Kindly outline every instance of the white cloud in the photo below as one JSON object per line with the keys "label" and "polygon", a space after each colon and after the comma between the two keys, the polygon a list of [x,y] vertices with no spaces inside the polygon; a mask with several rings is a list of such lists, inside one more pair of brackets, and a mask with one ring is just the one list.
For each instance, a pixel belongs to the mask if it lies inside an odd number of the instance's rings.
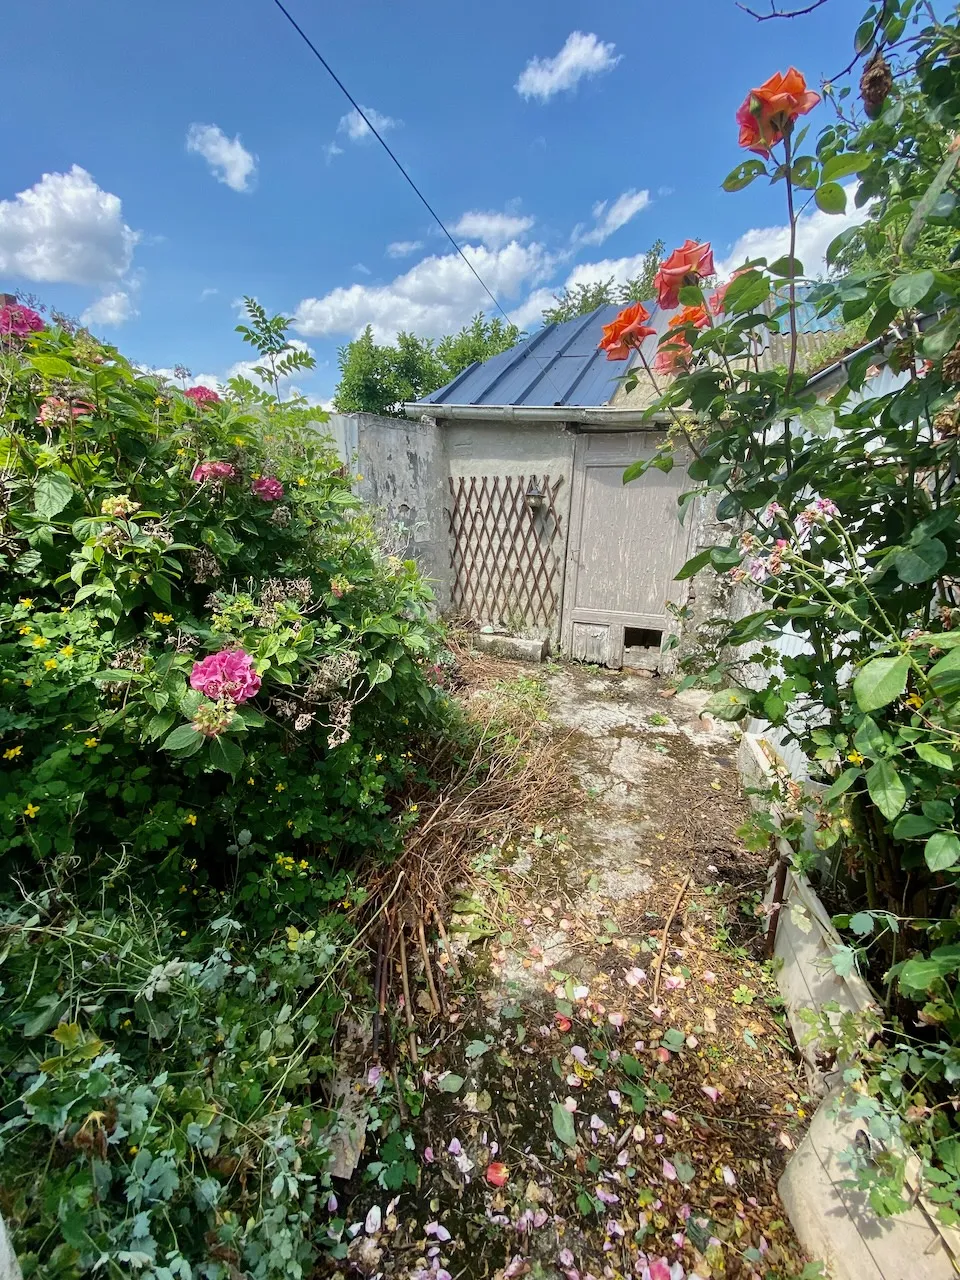
{"label": "white cloud", "polygon": [[217,295],[219,292],[218,288],[214,287],[205,287],[201,292],[199,300],[204,301],[208,298]]}
{"label": "white cloud", "polygon": [[112,292],[101,297],[83,311],[80,318],[82,323],[87,326],[105,325],[110,326],[119,326],[139,313],[134,308],[129,292],[121,289]]}
{"label": "white cloud", "polygon": [[511,321],[523,329],[531,330],[539,326],[543,310],[555,305],[555,294],[562,293],[563,289],[592,284],[613,279],[614,283],[621,284],[638,276],[643,268],[646,255],[642,253],[637,255],[580,264],[572,269],[562,284],[552,287],[538,288],[516,308],[510,314]]}
{"label": "white cloud", "polygon": [[[365,141],[373,136],[370,128],[359,112],[355,109],[341,117],[337,132],[344,135],[352,142]],[[384,132],[402,125],[402,121],[392,118],[366,106],[362,106],[362,113],[381,136]]]}
{"label": "white cloud", "polygon": [[463,214],[459,220],[452,228],[453,233],[470,240],[478,240],[491,248],[497,248],[522,235],[533,227],[535,218],[491,211],[489,212],[471,211]]}
{"label": "white cloud", "polygon": [[573,31],[556,57],[550,58],[531,58],[514,87],[523,98],[533,97],[545,102],[561,91],[574,89],[582,78],[611,70],[621,59],[614,56],[615,44],[600,41],[596,35]]}
{"label": "white cloud", "polygon": [[[231,365],[224,376],[223,382],[235,377],[242,377],[259,385],[269,388],[273,387],[268,379],[263,379],[255,371],[255,367],[268,367],[269,361],[258,358],[248,360],[238,361]],[[293,374],[282,376],[279,380],[281,396],[290,395],[291,377],[302,377],[306,371],[297,369]],[[315,352],[307,343],[299,339],[289,339],[289,345],[312,356]]]}
{"label": "white cloud", "polygon": [[[308,336],[339,334],[356,336],[370,323],[378,340],[392,340],[399,330],[409,330],[421,336],[440,336],[461,327],[478,311],[492,305],[483,288],[458,254],[427,257],[385,286],[354,285],[335,289],[321,298],[305,298],[295,310],[294,325],[299,332]],[[522,245],[515,241],[496,250],[470,245],[463,250],[487,285],[501,298],[515,298],[521,289],[543,281],[555,264],[542,244]]]}
{"label": "white cloud", "polygon": [[352,269],[356,272],[368,276],[372,274],[371,270],[363,262],[355,262]]}
{"label": "white cloud", "polygon": [[[869,215],[869,207],[855,208],[854,201],[857,183],[847,185],[847,210],[841,215],[827,214],[818,209],[800,216],[797,224],[796,257],[800,260],[807,275],[815,276],[825,272],[825,252],[832,240],[847,228],[861,224]],[[787,225],[750,229],[739,237],[724,260],[717,263],[718,275],[726,277],[748,260],[764,256],[770,263],[789,252],[790,233]]]}
{"label": "white cloud", "polygon": [[393,258],[400,258],[408,256],[422,249],[425,244],[421,241],[418,240],[414,241],[401,241],[393,242],[387,246],[386,251],[387,255]]}
{"label": "white cloud", "polygon": [[123,222],[121,198],[102,190],[87,171],[75,164],[68,173],[45,173],[37,184],[17,194],[13,199],[0,201],[0,272],[38,282],[102,285],[120,280],[130,268],[139,235]]}
{"label": "white cloud", "polygon": [[[187,386],[203,386],[211,390],[218,391],[224,380],[215,374],[202,373],[200,374],[190,374],[184,381]],[[182,383],[174,368],[156,367],[140,365],[138,370],[145,375],[153,377],[158,377],[182,387]]]}
{"label": "white cloud", "polygon": [[257,176],[257,157],[242,146],[239,135],[231,139],[217,125],[193,123],[188,128],[186,139],[187,152],[199,154],[206,160],[217,180],[227,185],[234,191],[243,192],[251,190]]}
{"label": "white cloud", "polygon": [[554,290],[549,288],[541,288],[536,290],[518,307],[509,313],[511,322],[523,331],[529,331],[540,327],[542,320],[542,312],[555,304]]}
{"label": "white cloud", "polygon": [[572,238],[579,243],[601,245],[611,235],[629,222],[634,216],[648,207],[651,201],[649,191],[632,189],[623,193],[610,204],[606,201],[598,202],[592,210],[596,225],[589,232],[582,232],[580,228],[576,228]]}
{"label": "white cloud", "polygon": [[328,165],[335,157],[344,154],[343,149],[335,142],[331,142],[324,147],[324,152]]}

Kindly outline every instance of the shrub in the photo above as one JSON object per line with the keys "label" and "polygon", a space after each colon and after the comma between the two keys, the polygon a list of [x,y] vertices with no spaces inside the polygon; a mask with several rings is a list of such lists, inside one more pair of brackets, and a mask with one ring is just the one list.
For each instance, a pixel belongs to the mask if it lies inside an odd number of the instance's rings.
{"label": "shrub", "polygon": [[135,368],[115,350],[18,307],[0,310],[0,473],[6,476],[0,519],[0,1068],[0,1206],[13,1226],[28,1276],[252,1277],[295,1280],[308,1272],[327,1231],[316,1200],[326,1164],[324,1087],[339,1010],[364,987],[355,973],[354,907],[364,897],[351,872],[359,857],[390,858],[415,817],[398,798],[412,776],[415,742],[447,724],[447,697],[430,674],[441,653],[429,591],[413,564],[383,554],[340,461],[304,403],[279,400],[280,379],[309,359],[285,341],[286,322],[251,303],[243,333],[261,355],[259,374],[272,392],[238,379],[220,392],[176,388]]}

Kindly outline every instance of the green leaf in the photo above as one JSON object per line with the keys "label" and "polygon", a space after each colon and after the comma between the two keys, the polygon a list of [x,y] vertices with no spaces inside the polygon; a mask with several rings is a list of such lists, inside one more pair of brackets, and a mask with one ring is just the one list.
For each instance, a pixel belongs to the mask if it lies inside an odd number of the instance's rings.
{"label": "green leaf", "polygon": [[910,668],[909,658],[904,654],[894,658],[877,658],[870,661],[861,670],[853,682],[853,691],[859,707],[865,712],[871,712],[888,704],[904,693]]}
{"label": "green leaf", "polygon": [[933,872],[945,870],[956,865],[960,860],[960,840],[954,832],[941,831],[934,834],[927,840],[924,850],[924,857],[928,867]]}
{"label": "green leaf", "polygon": [[831,803],[851,788],[862,775],[861,769],[852,768],[844,771],[825,792],[823,798],[825,802]]}
{"label": "green leaf", "polygon": [[192,754],[199,749],[203,742],[203,735],[197,732],[191,723],[179,726],[170,733],[162,745],[163,750],[182,752]]}
{"label": "green leaf", "polygon": [[759,176],[766,173],[766,166],[758,159],[751,159],[745,161],[732,170],[723,182],[723,189],[729,192],[733,192],[741,190],[748,186]]}
{"label": "green leaf", "polygon": [[936,767],[947,770],[952,770],[954,766],[953,757],[937,748],[933,743],[920,743],[915,746],[916,753],[921,760]]}
{"label": "green leaf", "polygon": [[803,264],[796,257],[792,258],[788,255],[784,255],[771,264],[768,268],[771,275],[781,278],[801,277],[804,271]]}
{"label": "green leaf", "polygon": [[465,1055],[468,1060],[472,1060],[478,1058],[488,1051],[491,1045],[482,1040],[473,1040],[467,1044],[465,1051]]}
{"label": "green leaf", "polygon": [[650,467],[652,459],[640,459],[629,465],[625,470],[622,477],[622,483],[625,485],[636,479],[642,477]]}
{"label": "green leaf", "polygon": [[862,911],[853,915],[850,919],[849,924],[849,928],[860,936],[866,936],[873,932],[874,926],[874,917],[870,912]]}
{"label": "green leaf", "polygon": [[368,674],[371,687],[384,683],[391,679],[393,672],[391,667],[388,663],[380,661],[371,668]]}
{"label": "green leaf", "polygon": [[67,378],[72,379],[77,376],[77,369],[62,358],[56,356],[40,354],[29,358],[29,363],[43,375],[50,378]]}
{"label": "green leaf", "polygon": [[918,584],[935,578],[946,562],[948,556],[947,549],[942,542],[934,538],[929,538],[921,541],[914,546],[908,546],[893,557],[893,562],[901,581],[908,584]]}
{"label": "green leaf", "polygon": [[729,315],[736,315],[751,311],[762,304],[770,295],[771,287],[769,279],[754,268],[745,272],[732,281],[724,295],[724,312]]}
{"label": "green leaf", "polygon": [[927,991],[936,980],[960,970],[960,945],[954,944],[936,948],[928,957],[916,957],[906,962],[900,972],[899,979],[900,987],[918,991]]}
{"label": "green leaf", "polygon": [[741,719],[748,713],[752,699],[751,691],[734,688],[729,688],[719,691],[710,697],[704,707],[705,712],[725,721],[735,721]]}
{"label": "green leaf", "polygon": [[559,1140],[565,1145],[572,1148],[577,1145],[575,1121],[573,1115],[560,1102],[553,1102],[552,1107],[552,1120],[554,1132]]}
{"label": "green leaf", "polygon": [[957,699],[960,694],[960,647],[952,649],[942,658],[937,661],[927,674],[928,681],[937,696],[951,702]]}
{"label": "green leaf", "polygon": [[888,761],[882,760],[874,764],[865,774],[868,790],[871,798],[885,817],[891,821],[902,809],[906,801],[906,788],[894,765]]}
{"label": "green leaf", "polygon": [[461,1088],[464,1082],[464,1077],[451,1072],[443,1076],[439,1083],[440,1090],[446,1093],[453,1094],[457,1093]]}
{"label": "green leaf", "polygon": [[902,309],[910,309],[919,305],[935,287],[935,278],[933,272],[929,270],[924,270],[919,272],[900,276],[890,285],[889,296],[891,301]]}
{"label": "green leaf", "polygon": [[935,362],[940,360],[955,346],[960,335],[960,314],[952,310],[948,315],[925,332],[920,342],[920,352],[926,358]]}
{"label": "green leaf", "polygon": [[936,829],[936,823],[921,815],[910,813],[901,815],[893,827],[893,834],[898,839],[910,839],[926,836]]}
{"label": "green leaf", "polygon": [[214,768],[227,773],[235,777],[244,762],[244,751],[237,742],[225,737],[219,736],[210,739],[210,760]]}
{"label": "green leaf", "polygon": [[834,182],[845,177],[862,172],[870,166],[872,160],[866,155],[859,152],[846,152],[829,158],[823,165],[822,176],[824,182]]}
{"label": "green leaf", "polygon": [[712,548],[707,548],[688,559],[675,576],[675,581],[683,581],[692,577],[711,562]]}
{"label": "green leaf", "polygon": [[36,483],[34,494],[35,510],[40,517],[49,520],[61,512],[70,502],[74,494],[74,488],[68,476],[61,471],[44,471]]}
{"label": "green leaf", "polygon": [[843,187],[835,182],[827,182],[816,189],[815,196],[816,205],[826,214],[843,214],[846,209],[846,193]]}
{"label": "green leaf", "polygon": [[665,1031],[661,1037],[661,1043],[668,1049],[674,1052],[679,1052],[684,1046],[686,1042],[686,1038],[683,1032],[675,1028],[670,1028]]}

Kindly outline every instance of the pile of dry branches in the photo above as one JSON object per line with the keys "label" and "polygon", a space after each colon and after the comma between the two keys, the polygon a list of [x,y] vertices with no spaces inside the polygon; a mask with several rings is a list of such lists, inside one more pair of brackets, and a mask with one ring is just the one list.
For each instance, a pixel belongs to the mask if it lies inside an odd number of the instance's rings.
{"label": "pile of dry branches", "polygon": [[460,974],[444,922],[456,897],[468,884],[471,864],[477,854],[493,845],[503,846],[513,835],[531,828],[539,818],[562,809],[569,791],[569,771],[563,742],[543,735],[532,726],[520,732],[491,718],[477,728],[474,748],[469,759],[448,744],[439,748],[421,772],[433,781],[408,795],[417,808],[420,822],[408,832],[400,857],[371,877],[368,907],[377,913],[373,1047],[391,1067],[396,1059],[388,1011],[393,1000],[403,1009],[411,1061],[418,1062],[416,1011],[421,1008],[433,1016],[447,1014],[443,979]]}

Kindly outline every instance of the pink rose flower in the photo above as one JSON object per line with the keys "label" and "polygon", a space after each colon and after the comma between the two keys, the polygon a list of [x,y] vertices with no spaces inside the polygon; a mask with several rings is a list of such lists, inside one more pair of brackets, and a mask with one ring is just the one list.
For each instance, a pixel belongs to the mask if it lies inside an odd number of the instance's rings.
{"label": "pink rose flower", "polygon": [[284,497],[284,488],[280,481],[273,477],[262,477],[252,482],[252,492],[259,498],[265,501],[278,501]]}
{"label": "pink rose flower", "polygon": [[45,328],[45,323],[41,316],[35,311],[19,304],[6,304],[0,310],[0,334],[24,337],[33,332],[39,331]]}
{"label": "pink rose flower", "polygon": [[196,483],[201,484],[208,480],[215,482],[238,479],[237,469],[232,464],[222,461],[209,461],[198,464],[194,469],[191,476]]}
{"label": "pink rose flower", "polygon": [[201,661],[195,663],[190,676],[190,684],[193,689],[202,692],[214,700],[227,699],[236,704],[247,702],[257,694],[261,686],[261,679],[254,670],[251,656],[241,649],[231,649],[209,655]]}
{"label": "pink rose flower", "polygon": [[221,397],[214,391],[202,386],[196,386],[185,390],[183,394],[194,401],[198,405],[203,405],[221,402]]}

